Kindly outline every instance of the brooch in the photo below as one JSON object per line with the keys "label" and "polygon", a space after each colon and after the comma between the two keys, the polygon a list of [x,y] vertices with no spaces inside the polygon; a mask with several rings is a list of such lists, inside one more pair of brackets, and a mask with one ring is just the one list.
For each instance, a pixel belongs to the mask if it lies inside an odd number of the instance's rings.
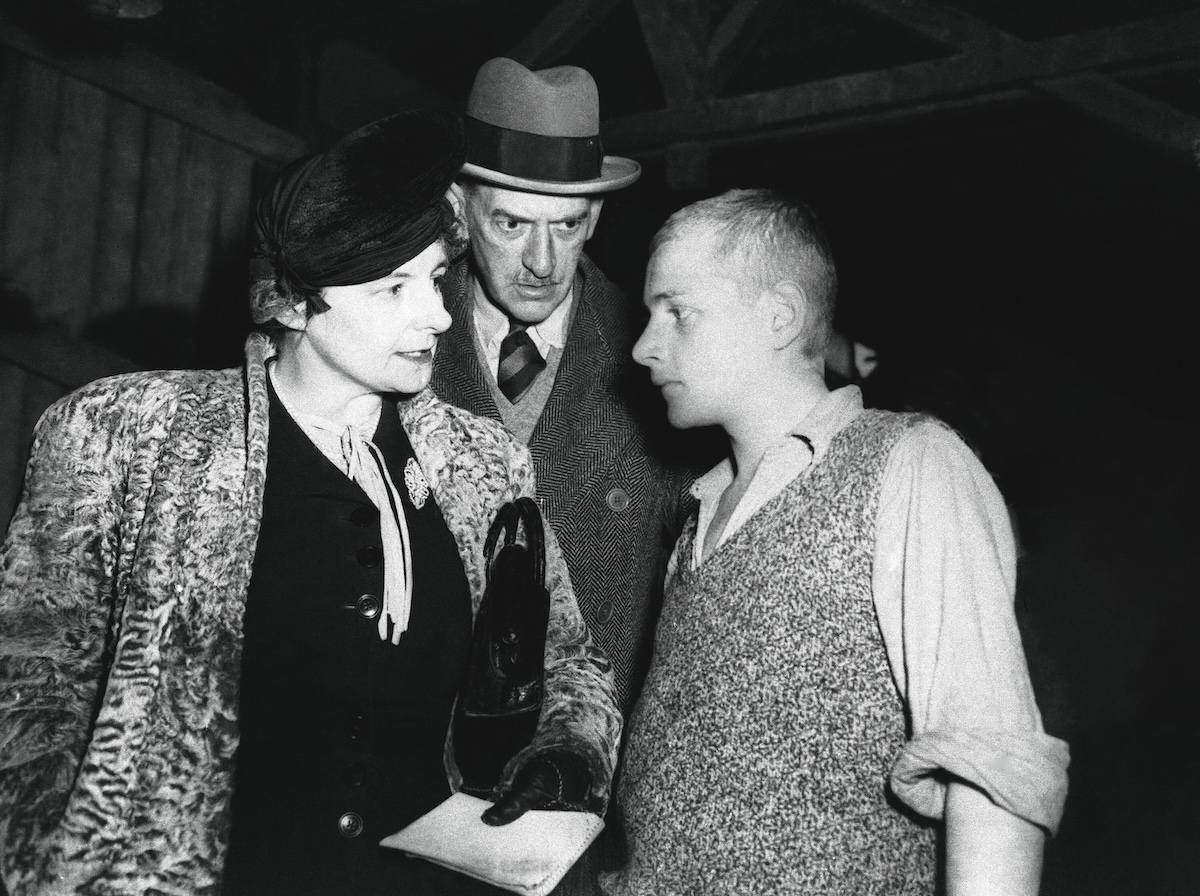
{"label": "brooch", "polygon": [[410,499],[414,507],[418,510],[422,509],[426,501],[430,491],[428,483],[418,463],[415,458],[409,457],[406,463],[404,471],[404,479]]}

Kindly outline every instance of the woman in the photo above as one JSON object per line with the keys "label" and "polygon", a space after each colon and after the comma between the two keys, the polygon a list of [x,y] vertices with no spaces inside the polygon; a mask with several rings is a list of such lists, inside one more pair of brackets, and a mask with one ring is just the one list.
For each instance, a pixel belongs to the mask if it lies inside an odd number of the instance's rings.
{"label": "woman", "polygon": [[[0,558],[0,869],[11,896],[47,893],[218,893],[284,893],[470,893],[482,885],[378,847],[377,842],[440,803],[457,783],[446,732],[485,578],[483,542],[499,506],[534,489],[529,456],[496,425],[444,404],[426,390],[438,335],[450,324],[439,295],[449,214],[444,195],[464,156],[461,124],[448,112],[395,115],[354,132],[329,150],[287,168],[260,204],[251,309],[268,331],[249,337],[244,369],[133,374],[94,382],[48,409],[35,434],[24,492]],[[557,547],[547,526],[547,583],[552,595],[543,711],[535,741],[508,765],[504,797],[488,816],[500,823],[555,796],[572,805],[604,805],[620,730],[609,665],[587,636]]]}

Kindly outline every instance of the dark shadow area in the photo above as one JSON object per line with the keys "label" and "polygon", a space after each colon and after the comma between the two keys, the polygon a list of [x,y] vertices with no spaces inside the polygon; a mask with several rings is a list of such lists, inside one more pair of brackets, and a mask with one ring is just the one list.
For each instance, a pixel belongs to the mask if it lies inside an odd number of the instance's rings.
{"label": "dark shadow area", "polygon": [[87,340],[131,360],[142,369],[180,369],[194,366],[195,349],[191,333],[193,317],[190,313],[176,307],[156,305],[145,305],[126,308],[96,317],[85,326],[81,334]]}

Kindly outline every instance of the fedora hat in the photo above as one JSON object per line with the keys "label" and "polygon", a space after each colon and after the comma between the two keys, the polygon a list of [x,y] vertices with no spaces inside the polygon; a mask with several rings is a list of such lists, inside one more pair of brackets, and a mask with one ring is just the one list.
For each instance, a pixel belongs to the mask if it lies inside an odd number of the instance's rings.
{"label": "fedora hat", "polygon": [[641,166],[632,159],[603,155],[599,130],[599,100],[596,82],[585,69],[570,65],[532,71],[514,60],[501,57],[489,60],[478,71],[466,107],[467,159],[460,172],[486,183],[521,191],[567,195],[584,195],[609,192],[630,185],[640,176]]}

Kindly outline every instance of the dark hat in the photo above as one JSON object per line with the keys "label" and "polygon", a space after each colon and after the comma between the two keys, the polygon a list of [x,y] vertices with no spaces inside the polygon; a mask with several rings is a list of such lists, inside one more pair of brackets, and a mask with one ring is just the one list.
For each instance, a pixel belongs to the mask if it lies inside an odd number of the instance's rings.
{"label": "dark hat", "polygon": [[468,102],[466,126],[468,153],[461,172],[489,184],[523,191],[569,195],[587,195],[612,191],[636,182],[641,166],[632,159],[604,155],[600,139],[598,91],[594,79],[586,70],[572,65],[532,71],[512,59],[500,57],[488,61],[478,70]]}
{"label": "dark hat", "polygon": [[[444,195],[466,156],[461,118],[447,109],[400,113],[371,123],[349,134],[324,152],[295,161],[284,170],[257,206],[258,274],[263,273],[262,259],[268,261],[277,280],[304,289],[363,283],[385,276],[416,256],[441,236],[453,217]],[[252,261],[252,279],[257,270]]]}

